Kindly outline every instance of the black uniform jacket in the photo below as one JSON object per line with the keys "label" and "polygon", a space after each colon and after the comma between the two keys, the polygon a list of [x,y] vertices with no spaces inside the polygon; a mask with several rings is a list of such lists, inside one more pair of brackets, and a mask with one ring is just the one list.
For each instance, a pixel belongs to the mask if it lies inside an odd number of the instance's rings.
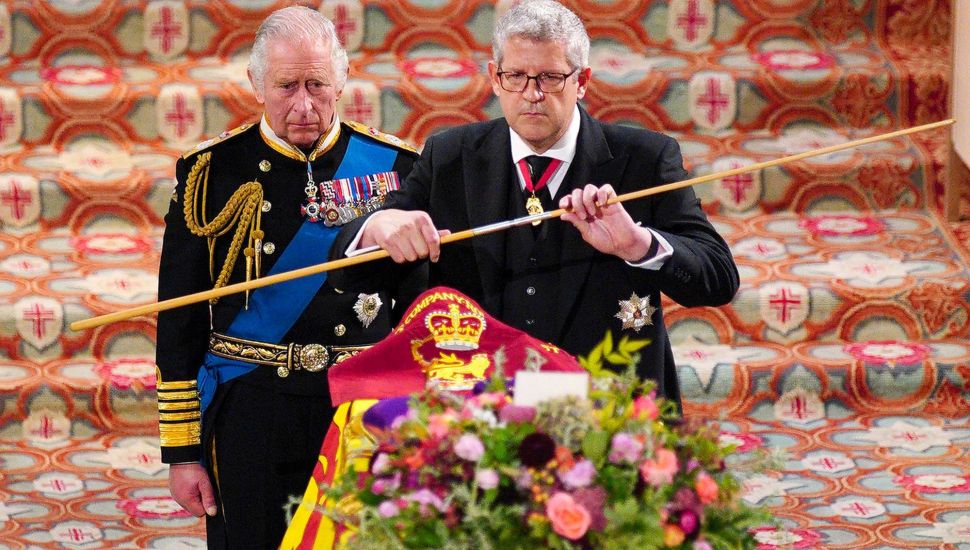
{"label": "black uniform jacket", "polygon": [[[638,331],[624,327],[620,317],[621,303],[633,297],[648,298],[651,306],[659,305],[661,291],[683,306],[717,306],[731,301],[739,286],[739,275],[729,248],[705,216],[692,189],[686,188],[623,203],[633,219],[661,234],[675,250],[658,271],[631,266],[616,256],[601,254],[585,242],[572,225],[558,220],[544,223],[565,223],[559,252],[557,303],[543,302],[541,289],[533,295],[526,292],[516,299],[536,301],[529,308],[538,316],[549,316],[550,332],[536,335],[574,354],[584,355],[602,341],[609,330],[616,339],[624,335],[653,342],[641,351],[640,375],[657,380],[660,393],[679,402],[675,368],[661,310],[658,306],[649,324]],[[399,192],[390,193],[383,207],[427,211],[438,228],[454,232],[509,219],[509,194],[517,191],[507,183],[514,180],[509,128],[504,118],[451,129],[429,138],[416,165]],[[687,178],[677,141],[661,133],[597,122],[580,107],[581,126],[574,158],[554,201],[586,183],[612,184],[618,195]],[[430,284],[450,286],[468,294],[490,312],[506,322],[510,307],[506,293],[508,235],[496,233],[444,245],[439,263],[430,265]],[[531,333],[529,324],[517,327]]]}
{"label": "black uniform jacket", "polygon": [[[210,274],[210,253],[207,239],[190,233],[183,210],[187,176],[202,154],[211,154],[205,196],[206,221],[213,220],[235,191],[245,182],[258,181],[264,192],[261,227],[264,233],[260,271],[265,276],[304,221],[300,206],[306,201],[307,160],[264,139],[257,124],[235,130],[209,143],[204,143],[178,161],[176,168],[177,184],[166,222],[159,278],[159,301],[211,289],[215,278],[224,264],[233,231],[216,239]],[[165,462],[197,461],[201,458],[199,412],[195,381],[207,350],[210,332],[224,332],[246,302],[245,293],[222,297],[213,305],[203,302],[159,313],[157,336],[158,387],[163,458]],[[403,310],[426,284],[411,266],[398,266],[386,260],[330,273],[326,282],[280,343],[350,346],[375,343],[385,336],[397,320],[390,309],[393,303]],[[332,180],[353,132],[397,150],[393,168],[403,181],[418,156],[415,152],[387,142],[356,126],[341,124],[339,137],[328,150],[310,156],[315,183]],[[281,392],[330,397],[325,372],[294,371],[282,380],[273,367],[259,366],[244,376],[250,382],[271,384]],[[383,304],[376,318],[366,328],[353,309],[361,293],[378,293]],[[241,252],[227,285],[246,280],[245,256]],[[341,257],[342,251],[330,250],[330,258]]]}

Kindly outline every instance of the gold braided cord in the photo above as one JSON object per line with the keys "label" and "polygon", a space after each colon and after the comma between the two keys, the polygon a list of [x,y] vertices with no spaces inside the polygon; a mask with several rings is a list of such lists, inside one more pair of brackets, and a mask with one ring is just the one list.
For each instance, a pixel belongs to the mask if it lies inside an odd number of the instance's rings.
{"label": "gold braided cord", "polygon": [[[251,258],[260,254],[258,247],[254,246],[254,242],[262,239],[261,222],[261,208],[263,200],[262,186],[256,181],[244,183],[236,190],[216,217],[210,223],[205,218],[208,181],[211,152],[201,153],[187,176],[183,213],[189,231],[193,234],[208,239],[210,258],[210,277],[215,279],[214,288],[225,286],[235,265],[246,238],[246,248],[243,254],[247,257],[246,280],[250,279],[252,263]],[[215,275],[215,244],[217,239],[235,228],[225,261],[217,277]],[[201,190],[201,208],[197,207]],[[215,303],[218,299],[212,299],[209,303]],[[257,270],[256,277],[260,276]]]}

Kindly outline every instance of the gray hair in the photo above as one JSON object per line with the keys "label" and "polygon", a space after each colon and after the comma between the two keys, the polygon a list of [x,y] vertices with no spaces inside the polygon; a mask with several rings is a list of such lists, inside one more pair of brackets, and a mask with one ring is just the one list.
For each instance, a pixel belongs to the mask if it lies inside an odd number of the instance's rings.
{"label": "gray hair", "polygon": [[513,5],[497,22],[492,38],[493,60],[500,67],[504,54],[503,47],[510,38],[519,37],[542,42],[556,42],[565,45],[567,60],[572,69],[585,69],[588,65],[590,45],[590,40],[582,22],[576,14],[555,0],[521,0]]}
{"label": "gray hair", "polygon": [[267,67],[267,55],[268,45],[275,40],[285,40],[293,42],[304,40],[329,44],[331,51],[331,61],[335,80],[334,84],[337,90],[342,90],[347,80],[348,59],[346,51],[340,43],[333,24],[328,18],[318,11],[304,6],[291,6],[274,11],[262,22],[256,33],[254,43],[250,54],[249,69],[256,87],[262,90]]}

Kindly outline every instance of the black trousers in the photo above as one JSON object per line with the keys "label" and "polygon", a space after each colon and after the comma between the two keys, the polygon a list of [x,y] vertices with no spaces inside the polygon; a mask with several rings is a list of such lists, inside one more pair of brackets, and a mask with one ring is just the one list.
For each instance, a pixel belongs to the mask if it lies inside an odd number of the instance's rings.
{"label": "black trousers", "polygon": [[287,503],[293,500],[299,503],[318,459],[320,447],[333,415],[329,397],[284,394],[262,385],[247,383],[245,377],[220,385],[212,405],[203,419],[208,461],[207,467],[217,495],[218,515],[206,518],[207,542],[209,549],[258,550],[278,548],[286,528]]}

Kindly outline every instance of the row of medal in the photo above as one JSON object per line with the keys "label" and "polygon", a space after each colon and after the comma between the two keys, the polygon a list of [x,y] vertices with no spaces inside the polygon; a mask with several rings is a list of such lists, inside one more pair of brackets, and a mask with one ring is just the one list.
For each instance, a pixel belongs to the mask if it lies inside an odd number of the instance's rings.
{"label": "row of medal", "polygon": [[399,180],[397,172],[384,172],[349,178],[336,179],[316,185],[308,171],[308,182],[305,188],[307,200],[301,207],[301,214],[310,222],[323,221],[326,226],[339,226],[380,208],[387,193],[399,188]]}

